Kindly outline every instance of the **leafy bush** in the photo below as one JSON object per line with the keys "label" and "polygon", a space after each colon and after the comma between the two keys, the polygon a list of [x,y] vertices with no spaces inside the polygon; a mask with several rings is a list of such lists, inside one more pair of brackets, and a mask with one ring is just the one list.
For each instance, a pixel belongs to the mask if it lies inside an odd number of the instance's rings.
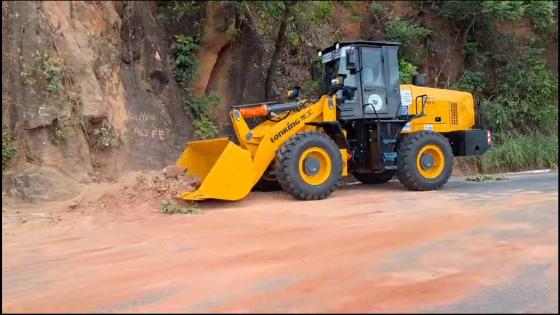
{"label": "leafy bush", "polygon": [[312,7],[310,19],[312,23],[320,23],[327,20],[333,19],[334,17],[332,2],[328,1],[311,1]]}
{"label": "leafy bush", "polygon": [[385,28],[386,35],[389,40],[393,40],[401,42],[405,46],[410,45],[416,41],[426,38],[432,35],[433,33],[432,31],[422,26],[415,25],[405,20],[401,20],[400,18],[396,18],[388,22]]}
{"label": "leafy bush", "polygon": [[466,31],[471,31],[476,24],[476,29],[486,29],[500,21],[510,21],[525,17],[530,17],[537,28],[545,28],[554,23],[554,12],[557,6],[557,1],[496,1],[492,0],[478,1],[472,1],[454,0],[452,1],[442,1],[440,7],[439,14],[449,19],[466,28]]}
{"label": "leafy bush", "polygon": [[417,67],[411,63],[401,58],[399,60],[399,70],[400,80],[401,84],[411,84],[413,79],[414,75],[418,74]]}
{"label": "leafy bush", "polygon": [[[482,103],[482,107],[489,126],[498,131],[518,130],[526,133],[536,131],[547,133],[555,133],[557,129],[558,117],[557,97],[558,89],[558,79],[548,68],[543,50],[525,46],[514,41],[494,55],[495,63],[498,69],[496,82],[492,88],[496,96],[485,99]],[[517,48],[512,51],[507,48],[514,44]]]}
{"label": "leafy bush", "polygon": [[175,58],[173,63],[174,67],[174,74],[176,79],[185,92],[185,96],[183,101],[186,109],[190,112],[194,119],[195,134],[204,139],[215,136],[219,130],[209,117],[208,113],[209,109],[216,107],[220,101],[220,97],[216,92],[212,92],[207,96],[202,97],[193,95],[191,89],[191,83],[198,75],[198,70],[199,62],[195,54],[201,49],[192,37],[184,35],[177,35],[175,41],[171,46],[171,50],[173,51]]}
{"label": "leafy bush", "polygon": [[399,17],[388,21],[385,25],[385,35],[388,40],[397,41],[402,43],[401,52],[403,57],[411,61],[415,64],[421,64],[422,52],[415,46],[425,39],[433,35],[433,32],[427,28],[413,24],[405,20],[401,20]]}
{"label": "leafy bush", "polygon": [[2,169],[4,170],[7,166],[9,162],[16,153],[16,149],[13,147],[12,142],[12,138],[9,132],[7,131],[2,131]]}
{"label": "leafy bush", "polygon": [[200,4],[196,1],[173,1],[170,7],[170,11],[173,18],[178,21],[184,17],[190,17],[195,15],[199,12],[200,8]]}
{"label": "leafy bush", "polygon": [[548,27],[554,23],[554,12],[557,8],[557,1],[525,1],[525,15],[530,17],[534,23],[535,27],[540,29]]}
{"label": "leafy bush", "polygon": [[464,53],[468,63],[472,65],[472,67],[478,69],[482,69],[491,59],[491,54],[488,52],[481,49],[480,43],[476,42],[468,42],[463,45],[463,53]]}
{"label": "leafy bush", "polygon": [[93,131],[94,135],[98,137],[95,142],[95,145],[97,148],[102,150],[110,148],[116,148],[120,146],[120,138],[117,131],[111,126],[104,126]]}
{"label": "leafy bush", "polygon": [[465,71],[462,75],[453,86],[456,89],[463,91],[467,91],[472,93],[476,95],[482,92],[486,85],[486,81],[485,74],[481,72],[474,72],[469,70],[465,70]]}
{"label": "leafy bush", "polygon": [[214,137],[219,131],[216,125],[208,117],[204,115],[205,116],[201,116],[194,121],[195,133],[202,139],[208,139]]}
{"label": "leafy bush", "polygon": [[211,91],[208,96],[201,97],[192,95],[184,99],[185,106],[194,117],[194,121],[195,133],[202,139],[207,139],[216,135],[219,131],[217,127],[209,117],[208,111],[220,105],[220,97],[218,93],[214,91]]}
{"label": "leafy bush", "polygon": [[517,171],[530,169],[549,168],[557,168],[558,162],[558,138],[555,136],[545,136],[537,134],[524,135],[520,134],[513,134],[494,134],[497,145],[489,149],[490,150],[480,157],[480,167],[482,173],[493,173],[505,171]]}
{"label": "leafy bush", "polygon": [[171,46],[171,50],[174,56],[173,66],[174,66],[173,70],[176,80],[183,89],[189,90],[192,80],[198,76],[198,70],[199,62],[196,56],[197,52],[200,50],[200,46],[196,43],[192,37],[183,34],[175,36],[175,40]]}
{"label": "leafy bush", "polygon": [[316,94],[321,92],[323,83],[321,77],[317,77],[316,79],[309,77],[303,83],[303,93],[308,94]]}
{"label": "leafy bush", "polygon": [[36,82],[34,77],[39,76],[46,80],[46,84],[44,88],[49,92],[53,92],[59,90],[63,87],[63,81],[69,77],[70,71],[60,58],[56,57],[51,51],[46,51],[42,53],[37,52],[37,53],[33,55],[33,60],[31,64],[24,66],[24,67],[20,74],[24,79],[24,84],[31,85]]}
{"label": "leafy bush", "polygon": [[374,1],[376,2],[372,2],[369,8],[369,11],[376,16],[379,17],[387,15],[389,12],[389,8],[384,4],[380,2]]}

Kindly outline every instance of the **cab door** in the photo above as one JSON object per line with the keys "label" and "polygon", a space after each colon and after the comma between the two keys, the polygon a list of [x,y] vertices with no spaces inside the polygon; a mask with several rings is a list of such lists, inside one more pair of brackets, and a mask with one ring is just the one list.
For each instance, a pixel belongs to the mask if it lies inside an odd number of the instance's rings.
{"label": "cab door", "polygon": [[372,47],[361,47],[361,64],[360,77],[362,85],[362,101],[366,118],[377,118],[377,114],[381,117],[388,115],[387,97],[385,79],[383,53],[382,48]]}

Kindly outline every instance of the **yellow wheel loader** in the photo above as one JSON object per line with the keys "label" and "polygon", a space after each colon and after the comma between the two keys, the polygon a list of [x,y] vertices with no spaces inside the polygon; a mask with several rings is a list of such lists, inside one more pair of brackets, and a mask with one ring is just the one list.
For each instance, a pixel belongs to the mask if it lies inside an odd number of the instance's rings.
{"label": "yellow wheel loader", "polygon": [[[301,200],[314,200],[326,198],[341,184],[342,177],[351,174],[360,181],[367,184],[385,183],[395,175],[406,188],[413,190],[431,190],[441,188],[448,180],[452,171],[454,156],[481,155],[488,149],[491,140],[489,131],[475,128],[475,109],[472,95],[465,92],[425,87],[426,76],[416,75],[413,84],[400,85],[397,53],[400,43],[376,41],[339,42],[317,53],[322,59],[325,93],[317,102],[300,97],[299,87],[289,90],[289,102],[269,102],[231,106],[230,116],[237,138],[237,144],[226,138],[189,142],[175,165],[186,168],[187,174],[199,177],[202,183],[196,191],[182,193],[180,197],[187,200],[219,199],[226,200],[240,200],[249,194],[253,188],[265,190],[280,189]],[[251,128],[246,121],[261,120]]]}

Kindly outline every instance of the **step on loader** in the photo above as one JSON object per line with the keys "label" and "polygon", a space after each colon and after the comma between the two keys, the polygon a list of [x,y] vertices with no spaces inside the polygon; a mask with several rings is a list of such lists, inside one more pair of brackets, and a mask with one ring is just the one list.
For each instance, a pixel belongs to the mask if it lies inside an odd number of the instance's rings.
{"label": "step on loader", "polygon": [[[400,43],[376,41],[339,42],[318,52],[322,60],[324,95],[317,100],[311,100],[301,96],[299,86],[288,91],[289,102],[268,102],[231,106],[230,116],[237,138],[237,144],[225,138],[189,142],[175,165],[186,168],[187,174],[199,177],[202,183],[196,191],[182,193],[180,197],[187,200],[219,199],[224,200],[239,200],[247,196],[253,189],[268,190],[281,189],[300,200],[314,200],[326,198],[340,185],[343,176],[353,175],[356,179],[366,184],[378,184],[387,182],[396,175],[403,186],[411,190],[421,191],[438,189],[447,182],[452,172],[454,156],[482,155],[491,144],[490,131],[476,128],[473,96],[466,92],[425,87],[427,79],[424,75],[415,75],[413,84],[400,84],[397,54]],[[252,120],[261,120],[251,127],[247,122]]]}

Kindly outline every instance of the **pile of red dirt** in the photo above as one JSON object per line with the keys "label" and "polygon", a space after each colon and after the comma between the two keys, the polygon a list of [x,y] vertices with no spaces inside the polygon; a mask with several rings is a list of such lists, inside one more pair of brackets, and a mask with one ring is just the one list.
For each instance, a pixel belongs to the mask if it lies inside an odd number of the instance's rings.
{"label": "pile of red dirt", "polygon": [[137,193],[142,193],[142,195],[149,195],[163,199],[177,199],[181,193],[195,191],[200,185],[200,180],[196,177],[185,174],[186,168],[174,166],[167,166],[158,175],[147,176],[141,175],[136,178],[136,182],[133,189]]}

